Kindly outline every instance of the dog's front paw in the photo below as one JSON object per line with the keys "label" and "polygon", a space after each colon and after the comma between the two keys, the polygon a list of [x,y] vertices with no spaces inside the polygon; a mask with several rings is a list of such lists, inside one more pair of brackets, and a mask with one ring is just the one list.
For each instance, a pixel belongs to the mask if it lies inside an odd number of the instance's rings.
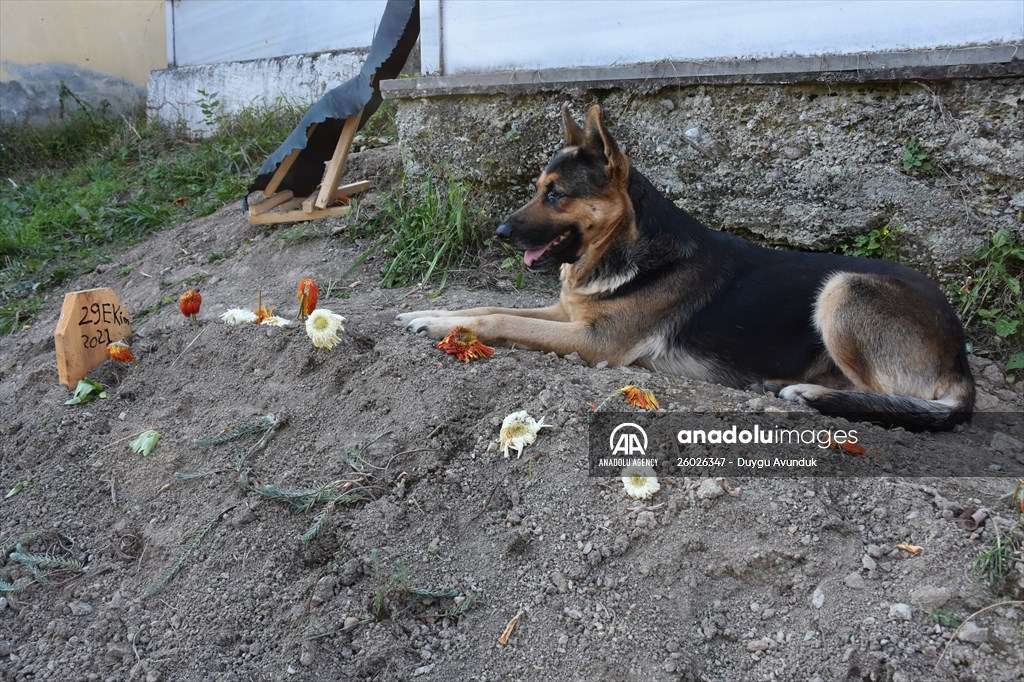
{"label": "dog's front paw", "polygon": [[470,318],[454,317],[438,317],[429,315],[414,318],[407,321],[405,327],[408,331],[433,338],[444,338],[455,326],[469,326]]}
{"label": "dog's front paw", "polygon": [[761,394],[768,394],[778,396],[782,387],[776,382],[766,380],[761,382],[756,382],[747,386],[748,391]]}
{"label": "dog's front paw", "polygon": [[430,317],[444,317],[450,315],[449,311],[445,310],[422,310],[397,314],[393,322],[398,326],[406,326],[415,319]]}
{"label": "dog's front paw", "polygon": [[810,401],[814,401],[821,398],[829,389],[819,385],[813,384],[794,384],[781,389],[778,395],[783,400],[793,403],[806,405]]}

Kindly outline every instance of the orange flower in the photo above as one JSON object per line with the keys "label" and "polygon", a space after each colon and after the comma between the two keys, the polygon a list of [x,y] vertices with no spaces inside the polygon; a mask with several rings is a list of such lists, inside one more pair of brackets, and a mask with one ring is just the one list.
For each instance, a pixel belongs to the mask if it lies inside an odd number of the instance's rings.
{"label": "orange flower", "polygon": [[651,391],[648,391],[632,385],[627,385],[618,391],[624,395],[626,400],[629,404],[645,410],[656,410],[660,408],[660,403]]}
{"label": "orange flower", "polygon": [[455,355],[458,361],[466,361],[484,358],[489,358],[493,355],[494,349],[480,342],[475,332],[467,327],[457,326],[439,343],[435,346],[449,354]]}
{"label": "orange flower", "polygon": [[187,290],[179,299],[179,308],[184,316],[191,319],[197,323],[197,315],[201,307],[202,299],[200,293],[194,290]]}
{"label": "orange flower", "polygon": [[298,290],[299,312],[299,316],[300,320],[304,319],[316,309],[319,295],[319,290],[314,280],[306,278],[300,281]]}
{"label": "orange flower", "polygon": [[867,453],[866,448],[854,442],[847,441],[845,439],[841,441],[837,439],[830,433],[828,445],[830,449],[838,449],[855,456],[862,456]]}
{"label": "orange flower", "polygon": [[258,290],[258,307],[253,312],[255,316],[254,324],[259,325],[266,319],[273,316],[273,308],[265,305],[262,300],[262,290]]}
{"label": "orange flower", "polygon": [[117,341],[109,344],[106,348],[108,356],[113,360],[124,363],[135,362],[136,360],[128,344],[122,341]]}

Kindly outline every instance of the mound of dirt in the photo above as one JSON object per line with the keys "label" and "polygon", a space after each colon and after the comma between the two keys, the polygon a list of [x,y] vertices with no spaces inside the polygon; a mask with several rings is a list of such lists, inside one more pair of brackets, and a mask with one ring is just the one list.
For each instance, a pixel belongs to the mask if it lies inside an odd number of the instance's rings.
{"label": "mound of dirt", "polygon": [[[4,339],[0,351],[0,485],[4,492],[27,480],[21,492],[0,501],[0,541],[33,533],[3,554],[0,579],[24,589],[0,594],[0,672],[4,679],[75,680],[456,680],[925,680],[1018,680],[1024,665],[1024,611],[1019,601],[971,614],[1004,600],[970,575],[970,565],[996,533],[1007,533],[1014,516],[1005,499],[1014,479],[981,469],[978,478],[738,478],[723,485],[713,479],[668,478],[650,501],[628,499],[619,480],[587,476],[588,405],[629,383],[653,390],[666,410],[782,412],[794,409],[776,398],[627,368],[589,367],[577,359],[499,347],[491,360],[462,364],[391,323],[397,311],[484,304],[541,305],[554,298],[557,281],[533,276],[520,292],[494,263],[461,275],[433,300],[419,290],[382,290],[375,285],[385,254],[370,258],[340,289],[322,292],[321,304],[347,317],[340,344],[330,353],[312,347],[302,328],[231,327],[217,319],[229,307],[254,307],[258,291],[286,317],[296,317],[296,283],[307,276],[325,284],[342,276],[373,241],[348,239],[344,220],[271,230],[251,227],[235,204],[131,248],[68,289],[112,286],[135,317],[133,346],[141,367],[105,364],[89,375],[108,387],[107,399],[65,406],[70,391],[57,383],[52,333],[62,300],[54,295],[32,327]],[[858,424],[871,449],[892,454],[1019,449],[1022,402],[993,364],[979,362],[980,406],[999,417],[943,434],[915,434]],[[522,408],[549,424],[519,458],[504,458],[495,445],[502,418]],[[174,302],[190,286],[204,294],[200,327],[184,321]],[[148,428],[163,434],[153,453],[143,458],[129,449],[129,440]],[[964,508],[990,509],[985,525],[969,531],[956,521]],[[1017,571],[1000,588],[1020,600],[1024,581]],[[20,554],[51,557],[32,564],[48,584],[35,583]],[[805,414],[819,428],[836,428],[836,420]],[[497,641],[516,616],[505,646]]]}

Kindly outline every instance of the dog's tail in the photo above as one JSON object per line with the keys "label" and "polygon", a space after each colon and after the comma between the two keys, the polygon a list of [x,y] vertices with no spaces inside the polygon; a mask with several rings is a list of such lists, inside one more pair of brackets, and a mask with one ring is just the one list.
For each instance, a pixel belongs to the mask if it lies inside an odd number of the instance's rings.
{"label": "dog's tail", "polygon": [[795,390],[790,396],[826,415],[842,417],[852,421],[865,421],[892,427],[900,426],[910,431],[947,431],[970,419],[975,399],[974,381],[968,380],[955,386],[940,399],[928,400],[910,396],[901,396],[867,392],[828,389],[823,387],[807,385],[788,387]]}

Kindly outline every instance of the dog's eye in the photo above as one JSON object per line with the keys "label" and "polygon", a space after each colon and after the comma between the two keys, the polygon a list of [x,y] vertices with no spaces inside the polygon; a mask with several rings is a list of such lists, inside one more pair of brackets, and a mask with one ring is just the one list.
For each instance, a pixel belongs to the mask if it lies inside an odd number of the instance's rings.
{"label": "dog's eye", "polygon": [[551,203],[556,203],[565,196],[552,188],[549,188],[545,196],[546,200]]}

